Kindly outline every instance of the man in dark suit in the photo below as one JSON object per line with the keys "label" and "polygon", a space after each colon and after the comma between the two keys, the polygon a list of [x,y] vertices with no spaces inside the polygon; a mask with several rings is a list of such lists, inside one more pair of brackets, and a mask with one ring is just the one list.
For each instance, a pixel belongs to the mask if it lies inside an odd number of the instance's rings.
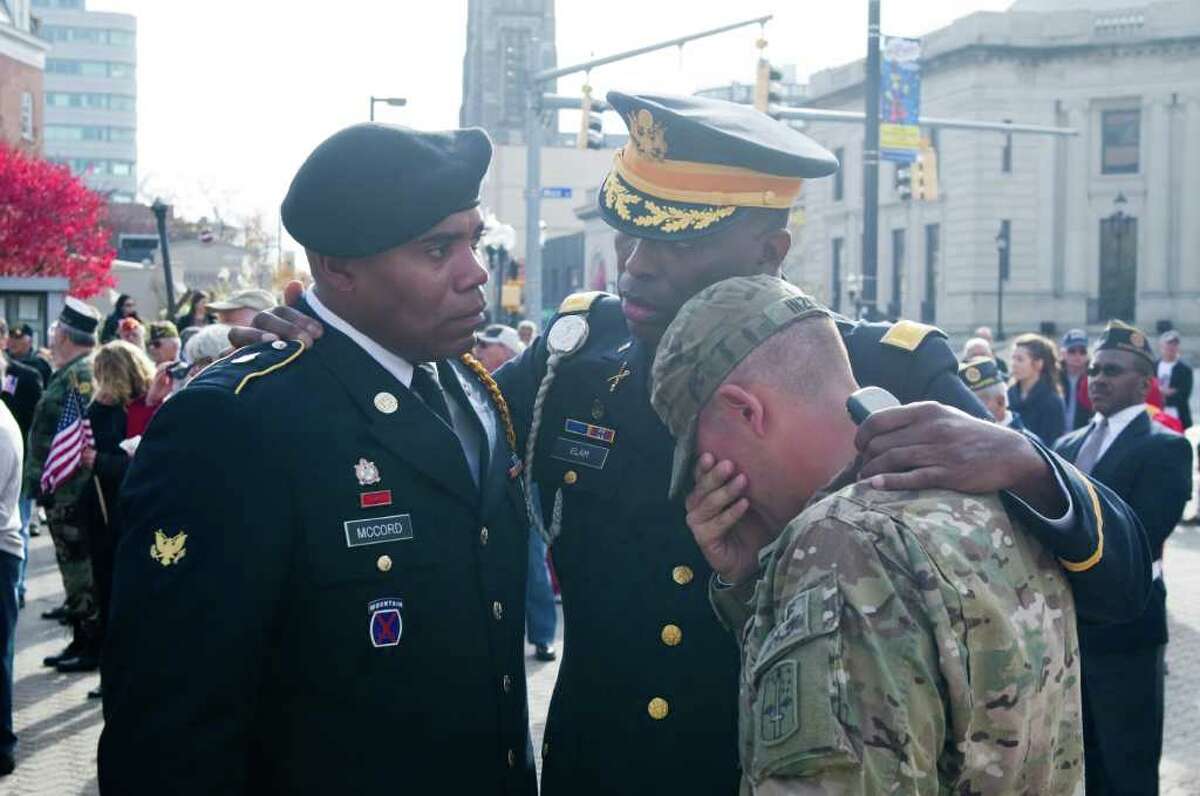
{"label": "man in dark suit", "polygon": [[482,365],[466,355],[483,320],[485,272],[476,253],[483,226],[477,198],[492,146],[480,129],[430,133],[366,123],[339,132],[319,146],[298,171],[282,207],[283,226],[305,247],[315,284],[300,306],[327,329],[315,346],[276,341],[243,349],[213,364],[161,409],[144,436],[123,488],[124,535],[119,548],[103,674],[106,724],[98,751],[100,788],[113,794],[406,793],[537,794],[528,727],[522,638],[528,526],[509,411]]}
{"label": "man in dark suit", "polygon": [[1089,393],[1097,415],[1087,427],[1063,436],[1056,445],[1056,451],[1122,497],[1139,517],[1147,535],[1153,558],[1155,579],[1150,601],[1142,615],[1132,622],[1101,626],[1080,624],[1087,790],[1088,796],[1157,794],[1163,725],[1163,656],[1167,641],[1166,592],[1162,574],[1162,546],[1179,521],[1191,491],[1192,457],[1190,446],[1183,437],[1150,420],[1143,401],[1155,371],[1150,345],[1137,329],[1114,320],[1105,331],[1089,369]]}
{"label": "man in dark suit", "polygon": [[1185,430],[1192,425],[1190,402],[1193,385],[1193,369],[1180,359],[1180,336],[1177,330],[1169,330],[1160,336],[1161,359],[1156,363],[1156,373],[1164,398],[1164,411],[1179,419]]}

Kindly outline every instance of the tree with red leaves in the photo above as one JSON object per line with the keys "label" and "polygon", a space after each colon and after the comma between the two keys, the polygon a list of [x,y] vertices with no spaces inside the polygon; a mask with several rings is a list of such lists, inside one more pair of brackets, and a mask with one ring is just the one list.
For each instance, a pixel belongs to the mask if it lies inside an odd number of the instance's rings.
{"label": "tree with red leaves", "polygon": [[103,197],[90,190],[64,166],[29,157],[0,142],[0,276],[25,277],[67,277],[70,281],[69,294],[85,299],[116,283],[110,271],[115,253],[109,243],[110,233],[101,225],[105,204]]}

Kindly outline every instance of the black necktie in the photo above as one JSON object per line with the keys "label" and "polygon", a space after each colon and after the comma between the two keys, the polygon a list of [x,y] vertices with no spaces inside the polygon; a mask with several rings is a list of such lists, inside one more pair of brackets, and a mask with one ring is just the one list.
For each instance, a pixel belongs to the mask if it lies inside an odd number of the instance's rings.
{"label": "black necktie", "polygon": [[423,363],[414,367],[412,382],[412,389],[431,410],[453,428],[453,424],[444,392],[437,379],[435,365],[431,363]]}

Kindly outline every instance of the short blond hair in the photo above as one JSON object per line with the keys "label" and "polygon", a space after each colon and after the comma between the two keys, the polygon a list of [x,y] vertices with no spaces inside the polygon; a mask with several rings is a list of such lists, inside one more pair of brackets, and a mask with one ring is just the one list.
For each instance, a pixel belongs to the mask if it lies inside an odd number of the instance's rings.
{"label": "short blond hair", "polygon": [[97,387],[97,399],[103,403],[123,406],[136,399],[145,396],[155,377],[154,365],[142,350],[124,340],[114,340],[100,347],[93,360],[92,368]]}

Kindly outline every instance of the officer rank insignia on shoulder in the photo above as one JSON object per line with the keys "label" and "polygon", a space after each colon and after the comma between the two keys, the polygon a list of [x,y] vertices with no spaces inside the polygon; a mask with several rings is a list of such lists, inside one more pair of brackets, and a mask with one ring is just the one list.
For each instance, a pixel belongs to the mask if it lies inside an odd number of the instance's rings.
{"label": "officer rank insignia on shoulder", "polygon": [[241,393],[253,380],[280,370],[295,361],[306,349],[300,341],[280,341],[262,343],[236,350],[213,362],[194,377],[192,382],[228,387],[235,395]]}
{"label": "officer rank insignia on shoulder", "polygon": [[558,310],[559,314],[564,314],[582,313],[587,312],[598,299],[609,294],[602,291],[589,291],[572,294],[566,297],[560,305]]}
{"label": "officer rank insignia on shoulder", "polygon": [[176,564],[186,555],[186,543],[188,535],[182,531],[172,536],[167,536],[162,529],[155,530],[155,539],[150,548],[150,555],[153,560],[166,567]]}
{"label": "officer rank insignia on shoulder", "polygon": [[884,345],[912,352],[916,350],[931,333],[944,336],[943,332],[933,326],[906,320],[902,320],[895,323],[883,336],[880,341]]}

